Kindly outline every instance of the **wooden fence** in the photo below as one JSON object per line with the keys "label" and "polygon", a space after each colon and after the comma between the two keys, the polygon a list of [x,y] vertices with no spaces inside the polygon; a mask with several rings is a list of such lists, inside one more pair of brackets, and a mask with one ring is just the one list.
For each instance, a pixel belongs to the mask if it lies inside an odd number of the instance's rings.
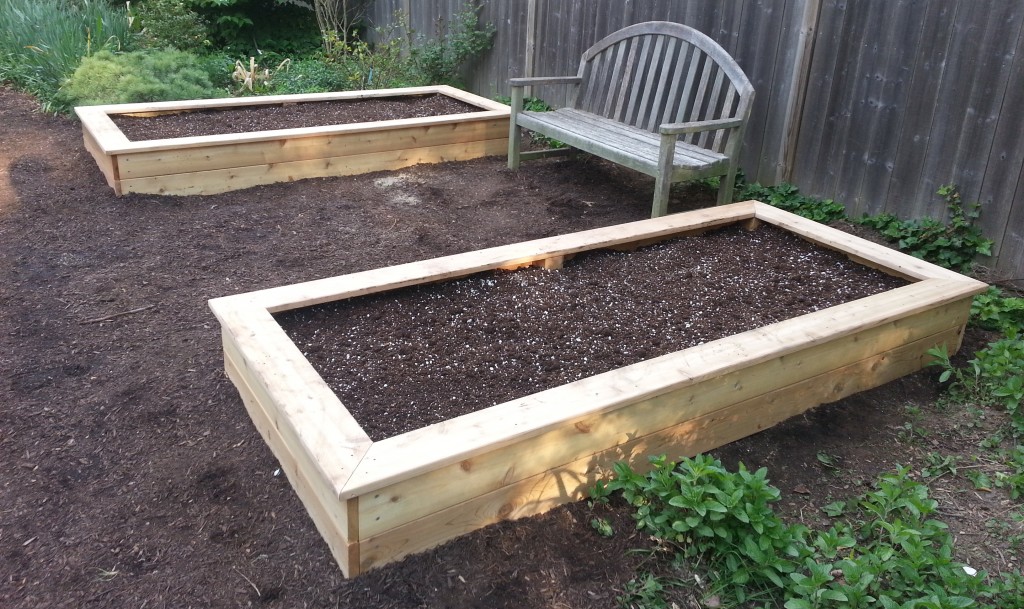
{"label": "wooden fence", "polygon": [[[751,126],[747,131],[742,166],[748,178],[764,183],[793,182],[806,194],[842,201],[851,215],[889,211],[902,217],[943,216],[945,209],[935,192],[942,184],[958,183],[966,201],[981,201],[984,233],[996,241],[995,273],[1003,279],[1024,280],[1024,3],[1005,0],[660,0],[492,0],[483,4],[481,20],[498,26],[493,46],[466,77],[470,90],[489,97],[508,94],[508,77],[575,74],[582,51],[604,35],[630,24],[653,19],[687,23],[712,37],[737,59],[757,91]],[[370,13],[374,24],[388,24],[396,10],[405,12],[414,31],[431,36],[439,20],[448,20],[465,6],[464,0],[375,0]],[[564,92],[550,86],[534,93],[554,105],[565,102]]]}

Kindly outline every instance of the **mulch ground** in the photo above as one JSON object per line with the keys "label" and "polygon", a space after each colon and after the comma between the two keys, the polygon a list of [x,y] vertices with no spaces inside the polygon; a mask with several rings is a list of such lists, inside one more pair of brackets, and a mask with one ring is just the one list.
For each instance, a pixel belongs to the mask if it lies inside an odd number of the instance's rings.
{"label": "mulch ground", "polygon": [[[80,128],[72,119],[40,115],[31,98],[0,89],[0,412],[0,462],[5,466],[0,499],[0,607],[168,607],[610,607],[646,555],[626,551],[651,543],[633,532],[624,509],[607,510],[618,533],[608,540],[590,530],[591,508],[580,502],[535,518],[495,525],[351,580],[345,580],[256,430],[223,370],[218,324],[205,305],[209,298],[645,218],[654,184],[647,178],[584,158],[537,161],[513,173],[497,158],[346,178],[308,180],[204,197],[115,196],[82,146]],[[778,507],[791,517],[814,521],[817,505],[858,492],[878,473],[934,447],[900,441],[908,404],[927,405],[937,392],[928,371],[822,408],[716,452],[729,465],[766,466],[785,497]],[[995,494],[987,502],[967,504],[959,488],[936,486],[965,556],[977,567],[1002,567],[980,522],[1005,508]],[[672,210],[708,205],[711,196],[682,189],[673,194]],[[842,478],[820,468],[814,456],[823,450],[843,461]],[[941,414],[951,427],[958,417]]]}

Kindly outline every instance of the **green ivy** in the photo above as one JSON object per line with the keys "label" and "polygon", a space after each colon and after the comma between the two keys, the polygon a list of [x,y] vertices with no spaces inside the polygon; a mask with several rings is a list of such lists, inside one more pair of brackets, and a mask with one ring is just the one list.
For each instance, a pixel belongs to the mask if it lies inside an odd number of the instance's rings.
{"label": "green ivy", "polygon": [[482,7],[467,3],[448,23],[438,21],[435,37],[428,39],[420,35],[417,43],[412,50],[412,59],[419,79],[425,84],[448,84],[462,87],[461,70],[469,60],[490,48],[496,29],[494,25],[489,23],[481,27],[479,23],[479,12]]}
{"label": "green ivy", "polygon": [[976,222],[980,216],[980,204],[976,203],[965,209],[958,188],[954,185],[947,185],[939,189],[938,193],[946,202],[949,215],[948,223],[930,218],[906,221],[887,213],[864,217],[858,222],[878,230],[891,241],[896,243],[900,250],[944,267],[962,272],[970,271],[976,256],[990,256],[993,242],[984,237]]}
{"label": "green ivy", "polygon": [[840,204],[830,199],[819,199],[800,194],[798,188],[791,184],[785,183],[775,186],[763,186],[757,183],[745,184],[737,188],[735,200],[742,200],[755,199],[781,209],[821,223],[827,223],[846,218],[845,208]]}
{"label": "green ivy", "polygon": [[1024,334],[1024,298],[1004,296],[1002,291],[996,287],[990,287],[987,291],[975,297],[972,303],[970,322],[981,328],[1008,334],[1015,332],[1019,335]]}
{"label": "green ivy", "polygon": [[1010,423],[1016,435],[1024,435],[1024,348],[1024,341],[1013,330],[1009,335],[997,341],[990,343],[983,349],[975,353],[975,357],[968,361],[966,368],[957,368],[952,362],[945,345],[927,351],[933,359],[929,365],[939,366],[943,370],[939,378],[941,383],[951,382],[952,399],[961,402],[983,404],[1002,403],[1010,417]]}
{"label": "green ivy", "polygon": [[[1024,594],[1024,578],[1012,575],[991,578],[983,572],[971,576],[954,558],[953,539],[946,524],[937,519],[937,502],[929,496],[928,487],[910,478],[909,467],[881,476],[870,491],[829,512],[839,517],[827,530],[813,532],[802,526],[786,525],[771,508],[781,493],[767,482],[765,469],[750,473],[742,464],[732,473],[711,457],[700,456],[673,463],[662,457],[651,457],[652,471],[641,475],[623,463],[615,464],[615,478],[594,488],[592,496],[600,502],[616,491],[634,508],[638,528],[677,547],[677,557],[701,561],[721,602],[739,604],[752,599],[788,609],[854,609],[879,607],[886,609],[977,607],[984,609],[1009,606]],[[665,590],[665,583],[649,573],[627,587],[626,602],[642,601],[642,606],[667,606],[658,595]]]}

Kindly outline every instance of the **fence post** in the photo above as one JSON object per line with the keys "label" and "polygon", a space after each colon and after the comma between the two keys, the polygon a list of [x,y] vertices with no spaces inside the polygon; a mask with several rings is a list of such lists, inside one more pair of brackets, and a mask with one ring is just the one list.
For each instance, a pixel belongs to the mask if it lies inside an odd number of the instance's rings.
{"label": "fence post", "polygon": [[[537,12],[537,0],[529,0],[527,7],[526,40],[524,64],[524,77],[535,77],[536,55]],[[529,97],[533,97],[533,87],[524,87],[524,96]]]}
{"label": "fence post", "polygon": [[804,4],[795,64],[786,106],[786,113],[782,129],[783,139],[779,156],[781,163],[775,173],[775,182],[784,181],[792,181],[801,121],[806,99],[814,48],[817,37],[821,8],[821,0],[803,0]]}

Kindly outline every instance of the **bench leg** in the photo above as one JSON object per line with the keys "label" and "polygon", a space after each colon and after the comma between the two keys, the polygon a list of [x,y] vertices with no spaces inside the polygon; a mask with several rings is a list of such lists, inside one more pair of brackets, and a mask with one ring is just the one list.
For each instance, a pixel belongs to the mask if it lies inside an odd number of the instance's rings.
{"label": "bench leg", "polygon": [[517,170],[520,165],[521,135],[521,131],[517,123],[517,114],[522,110],[523,104],[523,87],[513,87],[511,93],[511,110],[509,123],[508,165],[509,169]]}
{"label": "bench leg", "polygon": [[671,185],[671,181],[660,175],[656,179],[652,209],[652,218],[654,218],[666,215],[670,193]]}
{"label": "bench leg", "polygon": [[652,210],[652,218],[664,216],[667,212],[671,186],[671,181],[675,149],[678,136],[674,135],[662,134],[660,140],[658,170],[656,178]]}
{"label": "bench leg", "polygon": [[720,185],[718,193],[717,204],[721,205],[733,203],[735,181],[737,172],[736,168],[730,168],[729,172],[725,175],[721,176],[720,181]]}
{"label": "bench leg", "polygon": [[512,128],[509,135],[508,162],[508,168],[515,170],[519,169],[520,163],[521,135],[520,129],[512,123]]}

